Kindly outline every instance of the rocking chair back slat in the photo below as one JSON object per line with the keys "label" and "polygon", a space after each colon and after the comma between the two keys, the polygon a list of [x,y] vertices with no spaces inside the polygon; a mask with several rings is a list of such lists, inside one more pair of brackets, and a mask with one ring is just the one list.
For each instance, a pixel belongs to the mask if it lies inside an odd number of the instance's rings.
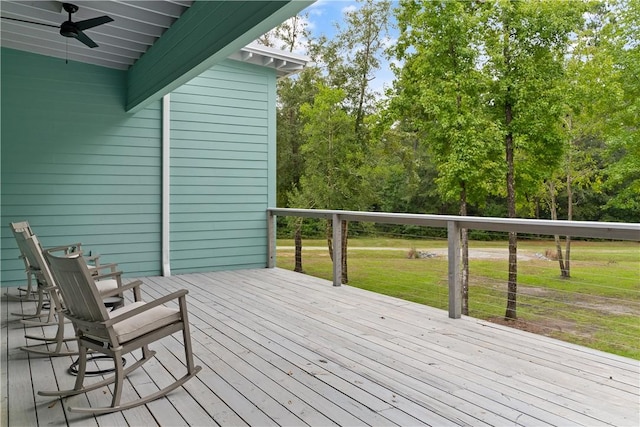
{"label": "rocking chair back slat", "polygon": [[54,272],[56,281],[65,301],[68,313],[72,317],[92,322],[102,322],[108,320],[109,317],[99,292],[92,278],[89,270],[84,259],[78,255],[67,257],[56,257],[46,253],[47,259],[51,266]]}
{"label": "rocking chair back slat", "polygon": [[51,272],[42,254],[43,252],[42,248],[36,236],[31,232],[29,228],[15,229],[12,227],[13,232],[20,251],[27,260],[30,267],[36,276],[37,280],[42,284],[46,286],[56,286]]}

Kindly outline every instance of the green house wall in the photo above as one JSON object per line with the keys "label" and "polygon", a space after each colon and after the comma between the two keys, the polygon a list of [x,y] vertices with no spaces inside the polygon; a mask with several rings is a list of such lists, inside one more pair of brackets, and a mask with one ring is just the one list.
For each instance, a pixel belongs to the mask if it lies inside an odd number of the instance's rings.
{"label": "green house wall", "polygon": [[275,167],[275,71],[227,60],[204,73],[171,93],[171,272],[209,271],[216,269],[266,267],[267,253],[266,208],[275,201],[274,178],[270,173]]}
{"label": "green house wall", "polygon": [[[159,101],[134,114],[125,112],[126,72],[56,59],[3,48],[1,52],[1,242],[1,280],[4,287],[23,283],[25,276],[16,245],[8,226],[9,222],[28,220],[45,247],[80,242],[94,253],[101,254],[103,262],[116,262],[128,276],[157,275],[161,273],[161,231],[162,109]],[[275,75],[266,69],[229,61],[215,67],[172,94],[172,140],[171,252],[173,273],[266,266],[266,206],[276,196],[268,177],[275,183]],[[225,101],[207,100],[212,96]]]}

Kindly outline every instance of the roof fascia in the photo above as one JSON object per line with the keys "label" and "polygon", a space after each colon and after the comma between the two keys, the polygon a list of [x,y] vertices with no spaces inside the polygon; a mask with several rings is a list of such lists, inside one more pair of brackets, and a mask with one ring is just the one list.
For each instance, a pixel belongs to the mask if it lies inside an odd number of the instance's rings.
{"label": "roof fascia", "polygon": [[285,77],[297,73],[312,63],[310,58],[306,56],[300,55],[279,49],[266,47],[255,43],[254,42],[229,56],[229,59],[242,62],[275,69],[278,77],[279,78]]}

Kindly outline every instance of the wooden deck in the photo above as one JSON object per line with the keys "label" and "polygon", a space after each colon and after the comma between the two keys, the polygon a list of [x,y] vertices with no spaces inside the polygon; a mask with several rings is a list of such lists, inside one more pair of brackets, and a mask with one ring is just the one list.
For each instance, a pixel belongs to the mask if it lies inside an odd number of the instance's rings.
{"label": "wooden deck", "polygon": [[[181,426],[238,425],[324,426],[329,425],[438,425],[589,425],[640,426],[640,362],[469,318],[449,320],[447,312],[350,287],[332,287],[329,282],[279,269],[264,269],[144,278],[146,297],[153,298],[180,288],[190,289],[188,298],[194,353],[203,370],[182,388],[151,404],[119,413],[90,417],[65,412],[66,405],[108,404],[110,397],[106,389],[67,399],[66,404],[36,395],[38,390],[72,386],[74,378],[65,371],[73,359],[30,356],[17,347],[25,344],[23,328],[7,313],[21,309],[19,303],[2,300],[2,426],[89,425]],[[184,372],[181,360],[181,341],[179,335],[156,343],[157,358],[129,376],[124,399],[153,392]],[[24,310],[32,310],[32,303],[27,303]]]}

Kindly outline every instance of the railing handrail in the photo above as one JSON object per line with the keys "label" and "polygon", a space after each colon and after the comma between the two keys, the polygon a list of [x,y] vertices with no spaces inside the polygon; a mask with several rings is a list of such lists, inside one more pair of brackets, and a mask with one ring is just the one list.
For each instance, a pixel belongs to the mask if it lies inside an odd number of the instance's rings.
{"label": "railing handrail", "polygon": [[404,225],[415,225],[446,228],[449,222],[456,222],[460,228],[480,230],[552,235],[568,235],[576,237],[640,241],[640,223],[626,223],[554,220],[488,217],[396,213],[332,210],[283,208],[268,208],[267,212],[271,215],[282,216],[292,216],[331,219],[338,214],[341,220],[371,222]]}

